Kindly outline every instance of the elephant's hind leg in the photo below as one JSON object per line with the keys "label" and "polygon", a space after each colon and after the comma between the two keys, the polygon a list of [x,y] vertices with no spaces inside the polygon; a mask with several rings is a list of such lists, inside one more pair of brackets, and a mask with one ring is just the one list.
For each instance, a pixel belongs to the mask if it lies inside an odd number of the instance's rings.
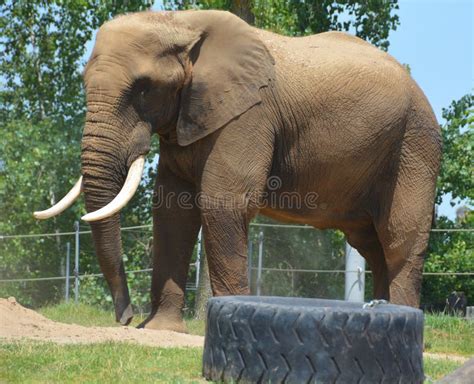
{"label": "elephant's hind leg", "polygon": [[389,287],[387,266],[385,261],[384,252],[379,240],[376,232],[372,224],[369,224],[362,228],[354,230],[354,229],[344,231],[346,235],[348,243],[353,247],[365,258],[369,265],[372,272],[373,280],[373,294],[375,299],[389,299]]}
{"label": "elephant's hind leg", "polygon": [[420,131],[408,134],[416,137],[411,137],[409,142],[404,145],[402,152],[396,180],[391,187],[391,191],[385,191],[381,206],[380,214],[376,221],[376,229],[384,251],[390,287],[390,299],[392,303],[418,307],[420,302],[422,276],[425,252],[427,248],[432,219],[435,193],[435,185],[437,169],[439,162],[439,144],[434,140],[426,140],[427,132]]}
{"label": "elephant's hind leg", "polygon": [[[403,225],[399,223],[397,219],[393,219],[384,230],[383,243],[388,272],[389,288],[389,298],[391,303],[418,307],[420,302],[421,288],[424,257],[428,242],[429,226],[425,225],[412,223],[412,229],[403,229]],[[410,217],[405,219],[410,221]]]}

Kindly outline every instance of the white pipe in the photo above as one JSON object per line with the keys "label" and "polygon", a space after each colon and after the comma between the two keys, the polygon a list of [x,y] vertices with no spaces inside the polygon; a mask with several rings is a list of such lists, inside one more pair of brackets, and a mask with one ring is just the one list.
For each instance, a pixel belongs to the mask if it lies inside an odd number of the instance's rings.
{"label": "white pipe", "polygon": [[365,260],[356,249],[351,247],[347,242],[346,245],[346,257],[345,290],[345,300],[352,302],[364,302],[365,280]]}

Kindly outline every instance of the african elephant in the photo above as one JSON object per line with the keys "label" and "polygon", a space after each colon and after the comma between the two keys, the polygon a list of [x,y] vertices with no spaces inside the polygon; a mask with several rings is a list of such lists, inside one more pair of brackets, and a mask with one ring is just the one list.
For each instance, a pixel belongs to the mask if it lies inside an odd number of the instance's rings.
{"label": "african elephant", "polygon": [[236,295],[249,293],[246,274],[247,234],[250,220],[258,213],[287,222],[304,223],[320,229],[337,228],[345,233],[349,242],[365,257],[374,275],[374,297],[412,306],[419,306],[423,261],[432,219],[436,178],[440,162],[441,142],[439,127],[427,99],[403,66],[390,56],[358,38],[340,32],[330,32],[306,37],[290,38],[254,28],[230,13],[218,11],[184,11],[180,12],[145,12],[118,17],[100,27],[93,51],[84,71],[87,111],[82,143],[82,175],[74,189],[56,206],[35,215],[39,218],[50,217],[66,208],[83,191],[88,213],[83,219],[90,222],[97,256],[113,297],[117,321],[127,325],[133,316],[122,257],[119,210],[129,201],[139,184],[145,156],[150,150],[151,134],[159,134],[160,156],[153,205],[154,264],[151,292],[152,312],[143,325],[148,328],[183,331],[182,310],[189,262],[199,229],[202,225],[213,295]]}

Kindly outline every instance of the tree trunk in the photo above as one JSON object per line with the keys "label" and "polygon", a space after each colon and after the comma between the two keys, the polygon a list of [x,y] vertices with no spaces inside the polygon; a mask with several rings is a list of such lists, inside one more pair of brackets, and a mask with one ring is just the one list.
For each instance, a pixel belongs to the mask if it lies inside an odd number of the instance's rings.
{"label": "tree trunk", "polygon": [[201,255],[201,263],[199,277],[199,284],[197,288],[196,294],[195,311],[195,320],[205,320],[206,318],[207,303],[209,298],[212,297],[212,293],[211,288],[209,274],[207,259],[203,252]]}
{"label": "tree trunk", "polygon": [[255,19],[255,17],[252,11],[252,7],[253,5],[251,0],[232,0],[231,11],[233,13],[251,25],[254,25]]}

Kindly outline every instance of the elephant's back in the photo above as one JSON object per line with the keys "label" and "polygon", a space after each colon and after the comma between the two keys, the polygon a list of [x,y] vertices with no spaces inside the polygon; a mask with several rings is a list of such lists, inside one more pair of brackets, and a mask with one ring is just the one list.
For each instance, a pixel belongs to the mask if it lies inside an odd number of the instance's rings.
{"label": "elephant's back", "polygon": [[[359,38],[340,32],[330,32],[295,38],[283,36],[260,30],[260,37],[274,57],[278,82],[282,92],[291,94],[291,105],[304,105],[311,99],[313,109],[319,126],[323,126],[327,121],[339,121],[341,125],[351,126],[353,131],[370,124],[374,127],[399,122],[401,117],[408,111],[411,101],[414,82],[405,68],[389,55]],[[363,115],[358,111],[364,111]]]}
{"label": "elephant's back", "polygon": [[322,70],[349,65],[354,68],[355,67],[370,68],[374,69],[380,67],[397,72],[401,70],[406,72],[402,66],[391,56],[365,41],[359,38],[346,33],[333,31],[302,37],[288,37],[261,30],[256,30],[260,38],[264,43],[279,65]]}

